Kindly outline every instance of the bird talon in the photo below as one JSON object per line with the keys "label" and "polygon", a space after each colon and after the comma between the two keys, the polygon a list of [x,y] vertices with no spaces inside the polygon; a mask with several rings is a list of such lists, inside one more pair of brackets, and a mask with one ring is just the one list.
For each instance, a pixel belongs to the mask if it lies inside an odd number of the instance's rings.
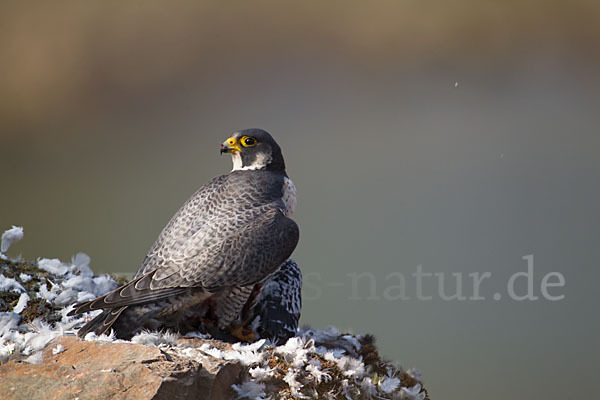
{"label": "bird talon", "polygon": [[231,335],[238,339],[242,342],[248,342],[253,341],[257,339],[257,336],[249,329],[244,327],[243,325],[237,326],[230,325],[228,329]]}

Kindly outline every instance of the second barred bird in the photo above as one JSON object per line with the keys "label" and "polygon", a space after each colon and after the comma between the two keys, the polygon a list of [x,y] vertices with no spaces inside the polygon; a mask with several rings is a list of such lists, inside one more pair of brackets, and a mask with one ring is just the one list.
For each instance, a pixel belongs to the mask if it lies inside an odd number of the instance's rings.
{"label": "second barred bird", "polygon": [[286,167],[280,147],[269,133],[260,129],[249,129],[236,132],[220,145],[220,152],[231,154],[234,168],[230,173],[215,177],[194,193],[175,214],[160,234],[131,281],[111,292],[94,300],[76,304],[69,316],[96,310],[103,311],[79,329],[78,335],[83,338],[87,333],[106,334],[112,329],[118,338],[128,339],[143,330],[176,329],[190,323],[185,319],[192,315],[202,319],[201,324],[230,334],[240,340],[251,340],[253,336],[241,317],[253,291],[277,272],[296,247],[299,237],[299,228],[291,218],[296,205],[296,189],[286,172]]}
{"label": "second barred bird", "polygon": [[272,277],[264,285],[259,285],[256,302],[247,315],[243,313],[243,319],[250,321],[251,328],[256,337],[268,339],[277,344],[282,344],[290,338],[296,335],[301,311],[301,299],[302,277],[301,271],[296,262],[289,258]]}
{"label": "second barred bird", "polygon": [[[243,336],[249,340],[261,338],[267,339],[276,344],[283,344],[291,337],[296,336],[301,310],[301,299],[302,275],[297,263],[291,259],[287,259],[280,267],[277,272],[264,281],[254,286],[249,297],[242,309],[239,318],[243,325]],[[218,329],[219,320],[210,318],[210,303],[202,306],[188,309],[184,318],[185,323],[181,324],[179,331],[185,333],[192,331],[210,334],[213,338],[230,342],[241,340],[230,332]],[[220,302],[219,307],[227,308],[238,301],[236,296],[229,296],[225,301],[231,304]],[[242,302],[247,297],[241,296]]]}

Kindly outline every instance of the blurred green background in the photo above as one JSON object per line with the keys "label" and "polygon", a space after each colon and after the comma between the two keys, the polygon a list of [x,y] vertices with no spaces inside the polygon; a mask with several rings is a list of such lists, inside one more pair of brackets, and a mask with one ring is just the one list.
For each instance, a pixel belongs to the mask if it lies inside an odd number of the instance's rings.
{"label": "blurred green background", "polygon": [[[290,175],[298,189],[297,219],[302,239],[295,253],[307,280],[302,322],[321,329],[329,325],[377,336],[382,354],[406,367],[419,367],[433,399],[556,399],[596,397],[599,324],[598,320],[600,165],[597,153],[600,148],[600,4],[596,1],[414,1],[242,2],[192,1],[2,2],[0,6],[0,229],[24,225],[26,238],[8,251],[11,256],[69,258],[78,251],[87,252],[97,272],[134,272],[164,225],[187,197],[211,177],[231,170],[230,157],[219,157],[218,144],[239,128],[260,127],[269,130],[282,146]],[[416,301],[411,275],[420,264],[425,272],[463,273],[466,295],[473,294],[466,274],[490,271],[493,277],[481,287],[486,301]],[[491,293],[504,292],[510,275],[525,269],[524,255],[534,254],[536,295],[543,275],[554,270],[564,275],[567,284],[550,292],[566,296],[557,302],[492,300]],[[406,275],[408,300],[389,301],[381,298],[393,271]],[[355,294],[348,274],[371,272],[375,278],[375,299],[369,281],[360,280]],[[446,287],[451,294],[455,282],[449,278]]]}

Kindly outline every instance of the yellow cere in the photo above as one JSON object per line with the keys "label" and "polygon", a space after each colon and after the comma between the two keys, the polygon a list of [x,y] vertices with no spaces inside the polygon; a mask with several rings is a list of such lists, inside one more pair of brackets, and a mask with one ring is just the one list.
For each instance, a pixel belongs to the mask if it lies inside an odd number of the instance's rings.
{"label": "yellow cere", "polygon": [[229,147],[234,154],[241,151],[241,149],[237,141],[234,137],[229,137],[226,142]]}

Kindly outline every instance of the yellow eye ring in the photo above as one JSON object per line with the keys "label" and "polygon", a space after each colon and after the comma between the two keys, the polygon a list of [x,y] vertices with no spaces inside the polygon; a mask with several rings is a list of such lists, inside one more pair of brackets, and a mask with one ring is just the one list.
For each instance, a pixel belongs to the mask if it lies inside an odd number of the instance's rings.
{"label": "yellow eye ring", "polygon": [[243,136],[240,141],[243,146],[246,147],[251,147],[256,145],[257,143],[256,139],[252,137],[248,136]]}

